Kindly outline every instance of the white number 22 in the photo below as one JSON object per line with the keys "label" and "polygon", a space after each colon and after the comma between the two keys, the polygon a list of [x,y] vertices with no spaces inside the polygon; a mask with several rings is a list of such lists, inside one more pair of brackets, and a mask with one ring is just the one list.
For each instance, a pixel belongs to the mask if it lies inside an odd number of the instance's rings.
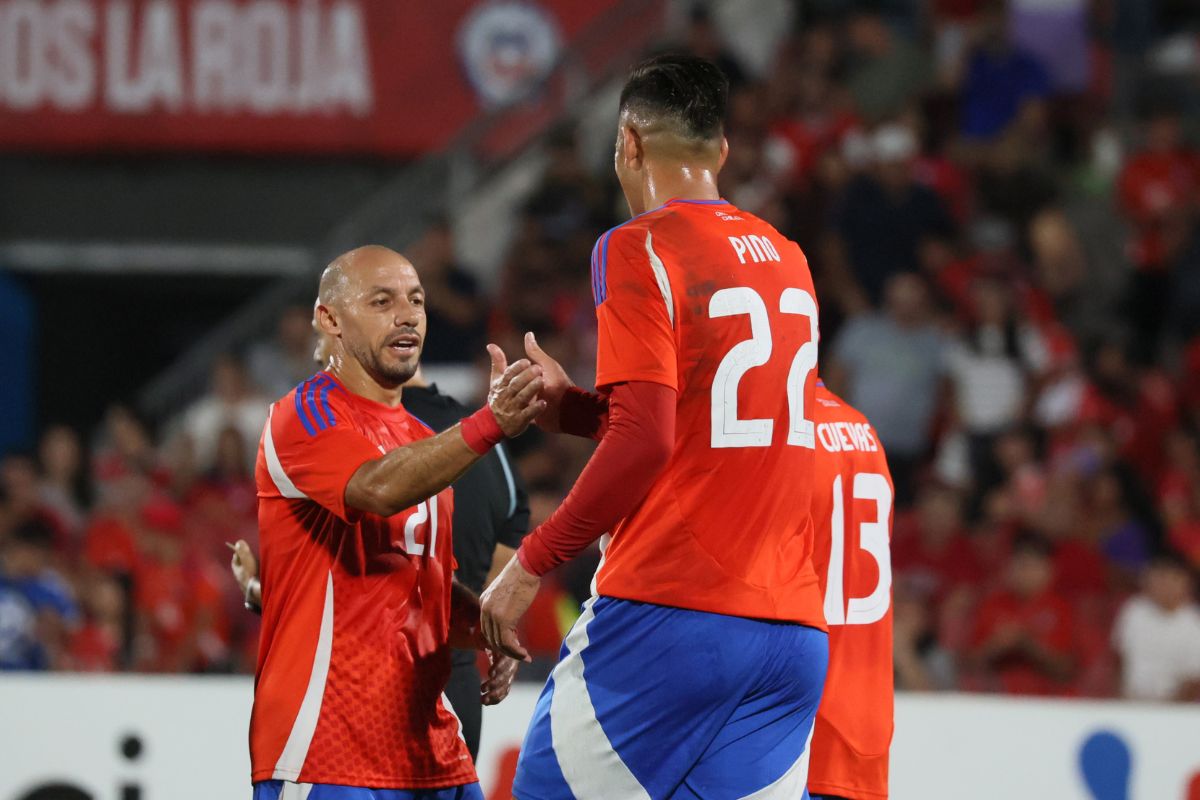
{"label": "white number 22", "polygon": [[[768,418],[740,419],[737,412],[739,383],[746,372],[767,362],[771,357],[773,346],[767,309],[762,297],[751,287],[737,287],[719,290],[710,298],[709,317],[716,318],[737,315],[750,315],[751,338],[738,343],[722,359],[715,374],[712,387],[711,446],[715,448],[768,447],[772,442],[774,421]],[[787,444],[815,449],[815,424],[804,416],[804,388],[808,375],[817,366],[818,340],[818,320],[815,300],[808,291],[787,287],[780,296],[779,311],[808,317],[810,339],[799,348],[793,359],[787,381],[790,421]]]}
{"label": "white number 22", "polygon": [[870,624],[882,619],[890,606],[891,574],[888,523],[894,496],[886,478],[879,473],[857,473],[853,481],[853,498],[874,501],[876,508],[875,521],[860,523],[859,546],[875,560],[878,568],[879,580],[873,591],[865,597],[852,597],[846,604],[844,589],[845,540],[845,505],[842,475],[834,478],[832,490],[831,545],[824,608],[826,620],[829,625]]}

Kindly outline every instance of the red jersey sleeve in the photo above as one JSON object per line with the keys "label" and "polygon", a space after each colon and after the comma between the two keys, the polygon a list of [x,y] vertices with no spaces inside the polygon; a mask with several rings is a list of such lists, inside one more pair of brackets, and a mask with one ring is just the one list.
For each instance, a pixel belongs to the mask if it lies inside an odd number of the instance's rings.
{"label": "red jersey sleeve", "polygon": [[674,326],[675,311],[667,271],[654,247],[651,232],[641,227],[615,228],[598,241],[593,257],[593,276],[596,295],[598,332],[596,386],[603,387],[623,382],[642,381],[657,383],[678,390],[677,347]]}
{"label": "red jersey sleeve", "polygon": [[309,499],[327,509],[346,522],[356,522],[359,512],[345,505],[345,491],[348,481],[363,464],[380,456],[383,451],[349,423],[349,410],[335,398],[338,388],[330,383],[313,387],[311,380],[273,406],[264,434],[262,447],[267,469],[275,489],[284,497]]}

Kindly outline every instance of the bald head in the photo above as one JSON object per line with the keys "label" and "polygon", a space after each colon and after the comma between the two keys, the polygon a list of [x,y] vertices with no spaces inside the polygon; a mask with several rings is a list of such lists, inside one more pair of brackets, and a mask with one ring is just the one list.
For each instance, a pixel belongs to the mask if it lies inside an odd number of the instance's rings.
{"label": "bald head", "polygon": [[368,245],[353,249],[335,258],[322,273],[314,320],[319,332],[335,341],[334,347],[359,364],[380,385],[397,386],[408,380],[417,369],[426,329],[425,295],[416,271],[411,262],[401,254],[380,245]]}
{"label": "bald head", "polygon": [[365,245],[346,252],[338,256],[328,264],[322,274],[319,287],[318,304],[331,305],[344,298],[348,290],[356,289],[365,277],[383,267],[406,267],[415,274],[415,269],[409,260],[401,254],[381,245]]}

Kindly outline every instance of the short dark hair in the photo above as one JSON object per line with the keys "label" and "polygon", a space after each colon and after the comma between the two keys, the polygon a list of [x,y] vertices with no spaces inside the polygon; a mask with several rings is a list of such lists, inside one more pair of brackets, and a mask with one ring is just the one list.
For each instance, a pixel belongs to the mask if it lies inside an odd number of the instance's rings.
{"label": "short dark hair", "polygon": [[668,119],[678,126],[680,134],[692,139],[711,140],[722,134],[729,89],[728,79],[714,63],[695,56],[674,53],[655,56],[636,65],[630,73],[620,96],[620,112],[630,109]]}

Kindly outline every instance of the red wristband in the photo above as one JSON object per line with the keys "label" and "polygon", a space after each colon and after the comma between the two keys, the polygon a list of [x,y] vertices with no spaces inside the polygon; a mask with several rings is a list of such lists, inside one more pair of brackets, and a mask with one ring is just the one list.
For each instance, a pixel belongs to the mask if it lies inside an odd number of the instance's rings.
{"label": "red wristband", "polygon": [[469,417],[464,418],[461,422],[461,431],[466,444],[475,452],[482,455],[506,437],[499,425],[490,407],[485,405]]}

